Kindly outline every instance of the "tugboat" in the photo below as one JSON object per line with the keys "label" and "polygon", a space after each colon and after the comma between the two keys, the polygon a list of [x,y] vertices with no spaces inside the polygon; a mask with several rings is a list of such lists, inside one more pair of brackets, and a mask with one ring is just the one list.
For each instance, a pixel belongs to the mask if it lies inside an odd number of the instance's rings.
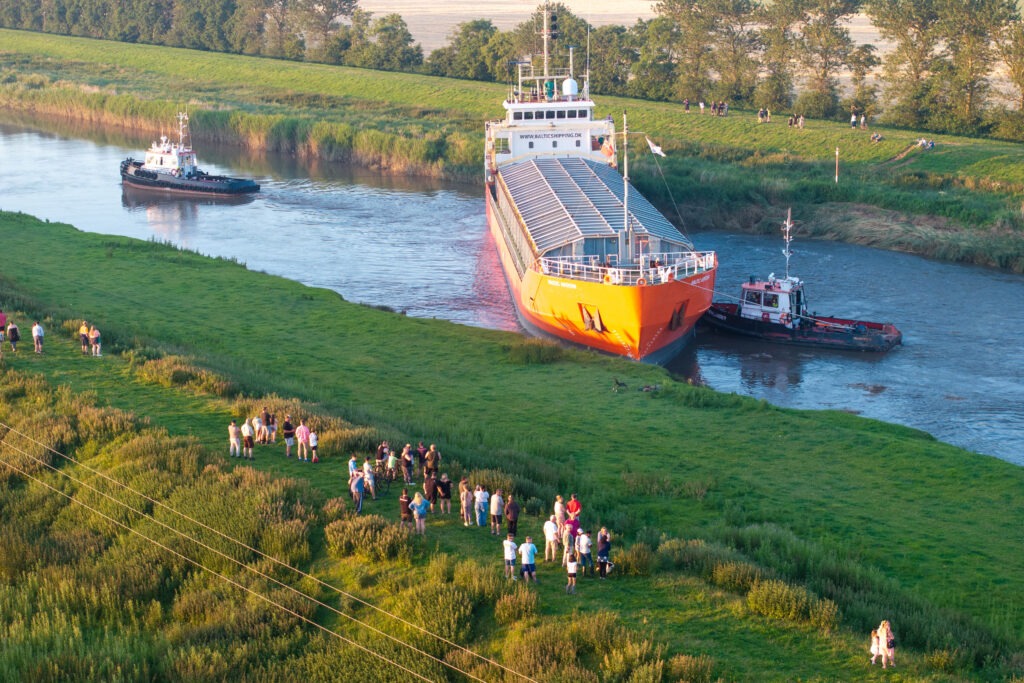
{"label": "tugboat", "polygon": [[[697,252],[692,242],[630,185],[628,177],[627,131],[622,131],[623,174],[617,170],[616,132],[612,120],[595,116],[595,104],[589,95],[589,74],[585,74],[582,94],[573,73],[573,51],[569,48],[569,68],[554,68],[550,62],[549,43],[556,35],[551,23],[556,10],[548,3],[543,8],[543,65],[520,62],[518,77],[503,104],[505,117],[486,123],[484,170],[487,220],[519,318],[529,332],[649,363],[666,363],[692,338],[694,326],[711,302],[717,263],[715,252]],[[662,150],[648,140],[654,154]]]}
{"label": "tugboat", "polygon": [[772,273],[766,282],[752,277],[742,285],[738,303],[714,302],[704,315],[703,322],[715,328],[772,342],[834,349],[885,352],[902,342],[902,333],[892,324],[812,315],[808,313],[807,300],[803,282],[789,273],[789,266],[792,223],[790,211],[782,228],[785,245],[783,252],[786,258],[786,277],[778,280]]}
{"label": "tugboat", "polygon": [[207,174],[197,167],[196,154],[190,145],[186,145],[185,138],[187,133],[188,115],[182,112],[177,116],[179,139],[177,143],[171,141],[164,135],[147,150],[144,161],[139,161],[130,157],[120,163],[121,182],[135,187],[206,196],[233,196],[258,192],[261,187],[251,179],[234,178]]}

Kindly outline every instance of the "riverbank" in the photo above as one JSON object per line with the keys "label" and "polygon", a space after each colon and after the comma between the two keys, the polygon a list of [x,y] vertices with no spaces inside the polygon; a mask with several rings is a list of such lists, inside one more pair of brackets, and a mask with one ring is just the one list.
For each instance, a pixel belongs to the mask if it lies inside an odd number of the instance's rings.
{"label": "riverbank", "polygon": [[[38,315],[57,336],[67,320],[94,318],[104,330],[105,354],[123,351],[138,359],[184,353],[252,396],[272,394],[318,403],[318,410],[372,429],[371,434],[406,440],[432,439],[467,470],[500,470],[525,501],[536,498],[545,509],[556,492],[578,491],[594,518],[620,533],[628,546],[641,540],[655,547],[665,538],[701,538],[839,605],[843,654],[815,672],[795,662],[818,656],[800,650],[836,646],[805,642],[784,658],[772,679],[803,677],[859,678],[865,671],[859,640],[884,615],[898,626],[909,668],[922,680],[942,680],[932,653],[959,648],[955,667],[967,677],[985,677],[982,660],[1021,651],[1024,574],[1009,543],[1024,519],[1009,502],[1024,483],[1024,469],[941,444],[919,432],[839,413],[780,410],[761,402],[668,382],[662,370],[582,353],[554,351],[515,335],[414,319],[342,301],[337,295],[159,244],[88,234],[21,215],[0,214],[0,238],[5,246],[0,307]],[[714,632],[712,649],[730,658],[728,678],[754,680],[772,650],[777,626],[766,624],[755,638],[745,622]],[[629,600],[610,596],[604,606],[617,606],[687,652],[700,639],[685,630],[731,608],[717,601],[713,611],[689,611],[684,625],[661,609],[643,588]],[[223,414],[194,421],[182,405],[166,416],[152,409],[150,419],[179,425],[207,443],[222,443]],[[46,372],[78,391],[94,384],[71,368],[53,366]],[[651,577],[668,594],[682,582],[660,564]],[[149,405],[111,387],[103,396],[115,406]],[[631,391],[610,392],[614,377],[629,384]],[[660,385],[657,392],[632,391],[632,387]],[[30,354],[15,359],[19,366],[37,361]]]}
{"label": "riverbank", "polygon": [[[725,228],[756,232],[772,229],[787,206],[830,222],[816,235],[1024,273],[1024,220],[1018,212],[1024,187],[1024,146],[940,135],[933,150],[915,148],[919,133],[889,129],[871,129],[884,135],[881,143],[870,143],[868,133],[838,122],[809,121],[805,129],[793,129],[778,112],[773,123],[759,125],[751,112],[734,111],[727,118],[684,114],[677,105],[598,97],[599,116],[629,108],[632,127],[655,137],[670,156],[657,170],[649,157],[637,156],[632,181],[675,220],[694,229]],[[181,107],[189,107],[196,138],[326,160],[356,163],[388,172],[479,181],[482,121],[500,115],[501,85],[298,63],[2,30],[0,104],[6,108],[159,133]],[[876,207],[871,217],[884,228],[876,235],[856,222],[865,207]],[[836,149],[841,159],[839,182],[834,178]]]}

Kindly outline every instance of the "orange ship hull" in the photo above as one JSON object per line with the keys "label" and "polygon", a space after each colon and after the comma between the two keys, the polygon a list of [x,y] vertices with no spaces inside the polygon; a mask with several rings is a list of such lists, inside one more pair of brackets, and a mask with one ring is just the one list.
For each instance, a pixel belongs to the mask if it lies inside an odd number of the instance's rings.
{"label": "orange ship hull", "polygon": [[583,346],[645,362],[664,363],[677,354],[692,336],[695,324],[711,305],[716,268],[689,277],[658,284],[624,285],[578,280],[540,272],[536,264],[528,265],[521,276],[506,243],[489,193],[487,203],[488,222],[520,320],[530,332],[550,335]]}

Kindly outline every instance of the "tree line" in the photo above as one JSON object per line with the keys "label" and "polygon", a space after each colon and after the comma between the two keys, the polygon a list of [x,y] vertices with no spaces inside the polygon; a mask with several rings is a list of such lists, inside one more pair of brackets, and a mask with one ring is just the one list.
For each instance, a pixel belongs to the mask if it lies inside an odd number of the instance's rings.
{"label": "tree line", "polygon": [[[543,13],[550,12],[555,29],[554,58],[561,66],[568,60],[568,45],[577,46],[577,72],[589,53],[592,92],[664,101],[726,101],[737,107],[761,107],[819,118],[843,116],[851,110],[878,116],[891,124],[936,131],[1024,139],[1024,27],[1015,0],[660,0],[655,6],[656,17],[633,24],[593,27],[559,2],[539,7],[529,19],[508,31],[498,30],[488,18],[459,23],[446,45],[425,56],[398,13],[375,17],[351,0],[1,0],[0,26],[56,33],[488,81],[508,81],[517,60],[538,50]],[[844,23],[864,12],[891,49],[883,55],[873,45],[856,43]]]}

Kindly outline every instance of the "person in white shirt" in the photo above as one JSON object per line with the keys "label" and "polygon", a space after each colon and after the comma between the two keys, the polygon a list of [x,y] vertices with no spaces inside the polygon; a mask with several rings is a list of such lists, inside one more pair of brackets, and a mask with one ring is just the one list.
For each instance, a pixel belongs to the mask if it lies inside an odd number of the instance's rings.
{"label": "person in white shirt", "polygon": [[503,541],[504,559],[504,569],[505,577],[514,580],[519,580],[515,575],[515,566],[517,557],[518,545],[515,543],[513,534],[508,534],[506,540]]}
{"label": "person in white shirt", "polygon": [[576,549],[579,556],[579,572],[584,575],[588,567],[593,571],[592,550],[592,541],[588,532],[581,529],[576,542]]}
{"label": "person in white shirt", "polygon": [[555,515],[552,515],[548,521],[543,526],[543,530],[545,538],[545,562],[557,560],[558,544],[558,527]]}
{"label": "person in white shirt", "polygon": [[477,522],[477,526],[483,526],[487,525],[487,519],[489,495],[488,491],[481,485],[477,485],[474,496]]}
{"label": "person in white shirt", "polygon": [[31,329],[35,348],[35,353],[39,354],[43,354],[43,346],[44,330],[40,323],[37,320]]}
{"label": "person in white shirt", "polygon": [[253,452],[255,431],[248,418],[241,427],[241,432],[243,439],[243,457],[250,459],[253,459]]}
{"label": "person in white shirt", "polygon": [[502,492],[499,488],[490,498],[491,533],[496,535],[500,533],[503,519],[504,505],[504,501],[502,497]]}

